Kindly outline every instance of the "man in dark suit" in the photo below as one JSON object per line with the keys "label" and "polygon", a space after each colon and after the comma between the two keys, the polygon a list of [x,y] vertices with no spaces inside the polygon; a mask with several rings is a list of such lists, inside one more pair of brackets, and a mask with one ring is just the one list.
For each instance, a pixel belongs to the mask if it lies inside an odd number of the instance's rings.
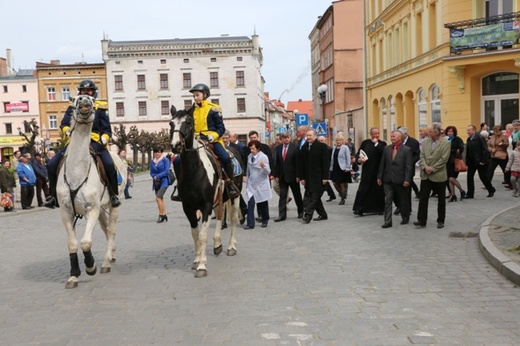
{"label": "man in dark suit", "polygon": [[243,162],[246,162],[247,160],[246,150],[247,146],[243,143],[238,140],[238,136],[236,133],[232,133],[231,135],[230,133],[230,146],[231,146],[237,149],[242,156],[243,160]]}
{"label": "man in dark suit", "polygon": [[301,158],[297,175],[301,182],[305,188],[304,201],[304,210],[303,223],[307,224],[311,221],[314,211],[318,212],[318,217],[313,220],[318,221],[327,220],[328,216],[324,208],[321,198],[328,181],[330,158],[326,144],[317,141],[317,134],[315,130],[309,130],[307,133],[307,141],[303,146],[300,152]]}
{"label": "man in dark suit", "polygon": [[[336,196],[329,181],[325,186],[326,191],[329,197],[326,201],[326,202],[330,202],[336,199]],[[323,143],[328,146],[327,147],[329,155],[329,157],[331,157],[333,149],[331,147],[326,144],[326,137],[322,136],[320,136],[319,135],[318,140],[321,143]]]}
{"label": "man in dark suit", "polygon": [[[409,198],[410,202],[409,204],[411,208],[412,203],[411,202],[411,193],[412,189],[415,193],[415,197],[419,198],[419,189],[413,179],[415,175],[415,170],[416,164],[420,159],[420,145],[419,141],[412,137],[408,136],[408,128],[404,127],[398,127],[398,130],[403,134],[402,144],[408,147],[412,150],[412,164],[413,162],[412,171],[412,176],[410,194]],[[399,203],[397,199],[395,199],[394,202],[396,206],[396,209],[394,213],[397,216],[400,212]],[[410,213],[412,212],[410,208]]]}
{"label": "man in dark suit", "polygon": [[300,149],[293,143],[291,143],[291,137],[286,133],[279,133],[282,143],[274,148],[274,159],[275,165],[272,173],[279,185],[279,217],[273,221],[278,222],[286,220],[287,214],[287,204],[288,190],[290,188],[294,197],[294,200],[297,206],[298,218],[303,218],[303,203],[299,184],[299,180],[297,177],[297,170],[299,159]]}
{"label": "man in dark suit", "polygon": [[297,146],[300,150],[306,142],[307,140],[307,132],[309,129],[309,127],[305,125],[302,125],[298,127],[297,135],[297,139],[294,142]]}
{"label": "man in dark suit", "polygon": [[465,198],[469,199],[474,198],[475,187],[474,184],[474,175],[477,170],[480,179],[488,191],[488,197],[493,197],[496,190],[492,185],[488,177],[488,168],[490,160],[490,156],[485,139],[476,131],[476,127],[470,124],[467,128],[468,137],[466,147],[466,163],[468,167],[467,176],[467,192]]}
{"label": "man in dark suit", "polygon": [[392,227],[392,203],[396,197],[401,210],[402,224],[408,224],[410,216],[410,185],[412,178],[412,168],[414,167],[412,161],[412,150],[408,147],[402,144],[403,135],[398,129],[391,132],[391,139],[392,145],[385,147],[379,167],[377,182],[379,186],[383,185],[385,196],[384,223],[381,228],[387,228]]}

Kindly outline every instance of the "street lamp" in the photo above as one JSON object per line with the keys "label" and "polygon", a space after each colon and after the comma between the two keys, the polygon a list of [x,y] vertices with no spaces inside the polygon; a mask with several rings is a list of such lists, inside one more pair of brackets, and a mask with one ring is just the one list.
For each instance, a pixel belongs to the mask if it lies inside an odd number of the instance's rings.
{"label": "street lamp", "polygon": [[317,89],[318,94],[320,98],[322,106],[322,118],[325,119],[325,99],[328,88],[326,84],[321,84]]}

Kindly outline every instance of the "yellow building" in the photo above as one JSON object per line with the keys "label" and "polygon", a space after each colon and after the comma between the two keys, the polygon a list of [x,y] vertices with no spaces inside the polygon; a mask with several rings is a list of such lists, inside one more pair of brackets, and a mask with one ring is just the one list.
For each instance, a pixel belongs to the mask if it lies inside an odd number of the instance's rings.
{"label": "yellow building", "polygon": [[370,0],[365,3],[366,67],[367,92],[366,99],[368,128],[375,126],[380,127],[383,139],[389,140],[391,130],[401,126],[408,127],[411,135],[417,138],[419,128],[440,121],[444,127],[451,125],[458,127],[460,137],[465,138],[466,126],[472,124],[478,127],[484,121],[491,127],[495,125],[505,125],[519,118],[519,88],[520,46],[518,42],[520,23],[520,0]]}
{"label": "yellow building", "polygon": [[50,140],[53,144],[58,141],[60,137],[59,126],[66,110],[69,105],[69,98],[77,96],[77,87],[82,80],[89,79],[93,80],[98,89],[97,99],[107,100],[106,75],[105,63],[88,63],[66,64],[62,65],[58,60],[47,63],[36,62],[36,75],[38,82],[38,90],[40,113],[40,126],[43,131],[49,131]]}

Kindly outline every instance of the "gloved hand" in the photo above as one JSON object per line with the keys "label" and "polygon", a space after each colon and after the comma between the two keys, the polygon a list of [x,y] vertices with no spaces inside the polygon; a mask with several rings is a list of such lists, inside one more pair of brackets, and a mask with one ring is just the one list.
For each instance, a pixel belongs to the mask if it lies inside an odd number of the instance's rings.
{"label": "gloved hand", "polygon": [[209,142],[213,142],[214,141],[214,137],[210,134],[211,135],[207,135],[207,138]]}
{"label": "gloved hand", "polygon": [[101,140],[102,144],[105,145],[107,144],[107,139],[104,137],[102,137]]}

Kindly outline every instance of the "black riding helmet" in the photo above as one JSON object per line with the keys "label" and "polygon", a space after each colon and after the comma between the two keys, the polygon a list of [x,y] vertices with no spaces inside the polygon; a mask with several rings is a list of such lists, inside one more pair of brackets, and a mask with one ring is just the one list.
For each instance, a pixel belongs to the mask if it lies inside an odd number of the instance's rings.
{"label": "black riding helmet", "polygon": [[95,98],[97,98],[97,88],[95,84],[92,80],[86,79],[88,80],[85,80],[81,81],[78,87],[78,94],[80,93],[81,89],[87,89],[92,90],[94,91],[93,96]]}
{"label": "black riding helmet", "polygon": [[209,87],[205,84],[201,83],[199,83],[195,85],[188,91],[191,93],[198,91],[203,92],[205,95],[205,99],[210,96],[210,91]]}

